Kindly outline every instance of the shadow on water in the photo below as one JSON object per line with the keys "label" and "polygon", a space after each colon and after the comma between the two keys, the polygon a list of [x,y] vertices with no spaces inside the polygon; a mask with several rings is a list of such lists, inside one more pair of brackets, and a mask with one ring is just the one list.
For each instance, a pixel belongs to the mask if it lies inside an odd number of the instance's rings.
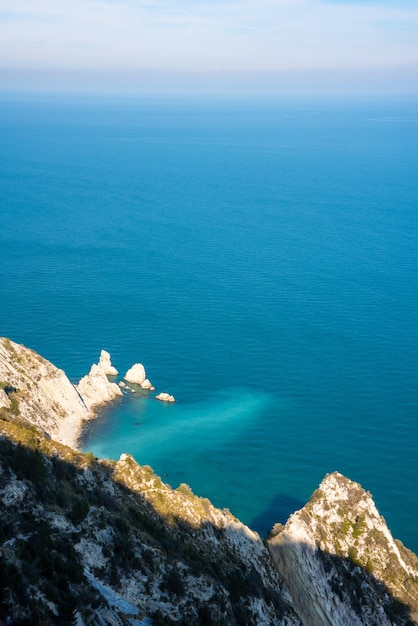
{"label": "shadow on water", "polygon": [[259,533],[261,537],[265,537],[270,531],[274,525],[278,523],[285,524],[290,515],[304,506],[305,502],[286,493],[277,493],[272,499],[268,507],[261,513],[249,522],[250,527]]}

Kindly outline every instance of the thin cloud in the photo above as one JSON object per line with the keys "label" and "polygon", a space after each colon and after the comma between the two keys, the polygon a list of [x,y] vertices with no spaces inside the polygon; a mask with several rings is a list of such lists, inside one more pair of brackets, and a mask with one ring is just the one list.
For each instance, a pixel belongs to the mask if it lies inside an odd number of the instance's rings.
{"label": "thin cloud", "polygon": [[231,0],[224,1],[160,0],[140,2],[136,0],[46,0],[15,0],[12,11],[0,12],[0,67],[5,69],[48,70],[66,70],[191,72],[223,70],[235,72],[303,71],[310,70],[324,71],[378,69],[405,67],[418,62],[418,8],[415,2],[395,2],[323,0]]}

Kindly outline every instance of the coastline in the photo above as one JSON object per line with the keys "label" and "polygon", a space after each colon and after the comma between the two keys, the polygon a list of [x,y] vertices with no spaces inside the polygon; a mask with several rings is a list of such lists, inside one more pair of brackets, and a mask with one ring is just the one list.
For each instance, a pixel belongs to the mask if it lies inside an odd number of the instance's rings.
{"label": "coastline", "polygon": [[0,407],[8,410],[43,430],[47,435],[65,445],[77,449],[83,425],[96,417],[101,406],[123,395],[117,384],[109,381],[103,368],[98,365],[93,365],[89,373],[76,385],[72,384],[63,370],[59,369],[34,351],[3,337],[0,340]]}
{"label": "coastline", "polygon": [[[54,365],[26,346],[16,343],[5,337],[0,337],[0,408],[12,409],[22,418],[45,431],[48,436],[72,448],[79,450],[84,430],[90,421],[96,419],[101,408],[121,398],[128,393],[136,393],[135,385],[145,392],[156,390],[146,377],[144,366],[138,363],[125,374],[124,380],[129,380],[129,386],[123,382],[115,383],[118,372],[111,362],[109,353],[102,349],[99,361],[91,366],[90,371],[76,384],[71,383],[65,372]],[[155,396],[156,400],[171,403],[175,401],[172,395],[162,392]],[[134,367],[141,372],[139,376],[127,375]]]}
{"label": "coastline", "polygon": [[[176,490],[164,483],[151,467],[138,464],[130,454],[123,453],[118,460],[108,461],[63,446],[22,420],[16,420],[12,411],[2,412],[0,424],[2,449],[0,468],[3,478],[0,490],[6,534],[7,548],[2,555],[13,573],[11,584],[24,582],[24,588],[46,590],[48,600],[55,577],[62,573],[62,561],[50,560],[68,540],[73,549],[66,549],[64,563],[71,557],[71,571],[80,573],[71,579],[70,594],[91,596],[91,583],[105,601],[94,604],[96,615],[101,605],[106,616],[122,614],[160,616],[160,623],[172,623],[187,615],[186,624],[206,624],[207,620],[196,620],[195,608],[211,604],[211,612],[217,611],[216,624],[225,624],[225,610],[229,610],[228,624],[241,624],[246,613],[245,623],[257,625],[322,623],[331,626],[378,623],[382,626],[418,624],[418,600],[415,582],[418,578],[418,558],[391,535],[370,494],[359,485],[337,472],[327,475],[305,505],[290,516],[285,525],[277,523],[265,539],[225,509],[216,508],[210,500],[196,496],[188,484],[182,483]],[[43,571],[49,574],[31,579],[32,569],[16,568],[16,563],[32,562],[35,554],[48,562]],[[37,592],[37,607],[41,606],[46,594]],[[39,536],[39,526],[48,531],[42,543]],[[24,527],[26,531],[23,541],[14,534]],[[28,607],[26,593],[19,606]],[[11,602],[16,608],[16,596],[10,594]],[[80,614],[87,607],[82,602],[79,606]],[[14,399],[14,392],[8,387],[7,392]],[[118,576],[108,575],[114,568]],[[27,519],[34,521],[28,530]]]}

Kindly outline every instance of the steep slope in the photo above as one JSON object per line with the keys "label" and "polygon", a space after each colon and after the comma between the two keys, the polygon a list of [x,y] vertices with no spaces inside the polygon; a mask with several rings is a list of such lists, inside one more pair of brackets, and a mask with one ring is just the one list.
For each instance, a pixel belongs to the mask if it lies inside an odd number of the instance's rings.
{"label": "steep slope", "polygon": [[54,439],[70,446],[76,446],[77,437],[84,421],[93,418],[96,405],[112,400],[122,394],[117,384],[109,382],[103,370],[98,366],[93,366],[90,374],[81,380],[79,389],[72,385],[64,372],[33,351],[6,338],[0,338],[0,407],[10,408],[15,414],[23,417],[46,432]]}
{"label": "steep slope", "polygon": [[418,622],[418,558],[399,542],[394,540],[384,520],[380,515],[370,495],[358,484],[336,472],[325,478],[306,506],[292,515],[285,526],[276,526],[267,544],[278,570],[284,578],[302,621],[307,625],[345,626],[349,624],[387,626],[394,624],[412,624]]}
{"label": "steep slope", "polygon": [[0,421],[0,499],[2,511],[0,526],[0,623],[85,624],[129,624],[137,626],[140,619],[152,618],[152,624],[214,624],[300,625],[265,546],[258,536],[227,512],[215,509],[208,500],[197,498],[185,484],[174,491],[157,477],[149,467],[140,467],[129,455],[123,455],[118,463],[97,460],[46,438],[34,428],[7,416],[3,409]]}
{"label": "steep slope", "polygon": [[58,624],[130,626],[157,624],[202,625],[404,626],[418,624],[418,558],[392,537],[369,493],[337,472],[327,476],[306,506],[292,515],[285,526],[277,525],[266,542],[226,511],[217,510],[208,500],[196,497],[186,484],[174,490],[146,467],[141,467],[126,453],[117,462],[103,461],[61,444],[74,444],[83,421],[94,415],[94,406],[122,392],[107,379],[105,372],[110,366],[110,359],[101,359],[75,389],[63,372],[29,349],[0,338],[0,624]]}

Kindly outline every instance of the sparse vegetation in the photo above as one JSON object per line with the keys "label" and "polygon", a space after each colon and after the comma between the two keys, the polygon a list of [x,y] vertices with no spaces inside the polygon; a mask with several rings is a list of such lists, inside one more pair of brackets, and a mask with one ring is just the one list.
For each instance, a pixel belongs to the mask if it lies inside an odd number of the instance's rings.
{"label": "sparse vegetation", "polygon": [[19,403],[17,398],[14,394],[11,398],[10,396],[10,410],[12,414],[17,416],[20,414]]}
{"label": "sparse vegetation", "polygon": [[[15,387],[6,380],[0,382],[1,394],[8,406],[0,409],[0,617],[0,623],[69,624],[128,623],[130,619],[121,607],[121,600],[129,596],[138,604],[138,618],[152,617],[154,625],[175,623],[179,626],[254,624],[300,624],[297,610],[282,593],[282,579],[275,568],[263,543],[250,534],[228,510],[216,510],[209,500],[197,497],[186,483],[174,490],[153,473],[153,468],[140,466],[127,454],[118,462],[98,460],[93,453],[83,454],[54,441],[24,419],[26,403],[30,395],[25,369],[31,369],[33,386],[39,376],[33,363],[41,358],[34,353],[24,353],[3,341],[10,351],[16,371],[20,372],[13,380]],[[311,568],[304,569],[304,557],[318,558],[331,593],[369,624],[369,616],[384,611],[394,626],[410,624],[409,609],[418,610],[418,560],[399,542],[389,550],[387,536],[364,511],[364,493],[342,475],[334,474],[333,490],[341,497],[332,498],[324,482],[296,517],[309,535],[308,545],[301,547],[299,537],[294,548],[299,553],[302,586],[319,582],[309,579]],[[287,526],[276,525],[270,537],[283,551],[293,549],[286,541]],[[278,568],[291,584],[292,567]],[[59,415],[59,405],[51,405],[55,416]],[[398,549],[407,567],[398,559]]]}
{"label": "sparse vegetation", "polygon": [[[158,478],[149,467],[140,467],[128,456],[123,463],[98,461],[92,454],[79,453],[46,438],[34,427],[7,416],[0,427],[0,463],[3,479],[16,482],[16,505],[10,503],[3,512],[0,527],[0,545],[8,545],[0,570],[4,585],[1,592],[0,621],[4,612],[46,624],[69,623],[78,610],[86,621],[108,605],[83,574],[87,557],[90,571],[117,592],[125,576],[131,576],[141,590],[140,598],[152,592],[161,595],[162,607],[154,612],[162,623],[168,623],[180,602],[184,624],[237,624],[237,616],[249,624],[254,623],[251,610],[251,597],[259,598],[272,614],[289,610],[277,593],[277,578],[269,564],[263,578],[252,564],[245,562],[234,544],[228,542],[221,529],[208,522],[202,525],[203,511],[214,511],[209,501],[197,498],[185,484],[174,492]],[[213,592],[211,599],[211,621],[207,621],[206,600],[193,592],[192,577],[202,580]],[[97,545],[97,559],[90,563],[90,550]],[[218,536],[216,543],[207,543],[207,533]],[[87,542],[85,552],[80,541],[83,536]]]}
{"label": "sparse vegetation", "polygon": [[353,537],[356,538],[360,537],[365,531],[367,528],[367,523],[365,518],[365,514],[363,513],[358,516],[355,523],[353,527]]}

